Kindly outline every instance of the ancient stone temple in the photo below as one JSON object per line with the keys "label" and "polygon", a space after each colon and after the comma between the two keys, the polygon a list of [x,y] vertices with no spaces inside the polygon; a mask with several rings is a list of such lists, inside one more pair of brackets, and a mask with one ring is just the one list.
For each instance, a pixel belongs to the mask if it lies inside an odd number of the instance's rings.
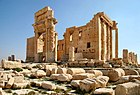
{"label": "ancient stone temple", "polygon": [[42,9],[35,13],[34,20],[35,21],[33,25],[34,29],[34,35],[35,33],[34,37],[28,38],[27,41],[27,55],[26,59],[27,63],[28,61],[39,62],[53,62],[57,61],[57,43],[58,41],[57,36],[58,36],[56,32],[55,31],[55,25],[57,22],[55,18],[54,19],[54,14],[53,10],[49,7],[46,7]]}
{"label": "ancient stone temple", "polygon": [[[29,62],[46,62],[65,61],[74,61],[80,59],[87,58],[87,59],[106,60],[104,61],[109,60],[113,58],[118,58],[118,31],[117,24],[116,22],[111,20],[104,12],[100,12],[96,14],[92,20],[85,25],[83,26],[78,27],[74,26],[66,29],[66,31],[64,34],[64,39],[60,40],[57,39],[57,34],[55,31],[55,25],[57,22],[55,18],[54,19],[54,14],[53,10],[49,7],[46,7],[42,9],[35,13],[35,18],[34,16],[35,21],[33,25],[34,29],[34,37],[28,38],[27,41],[27,52],[26,61]],[[112,39],[116,38],[115,39],[115,40]]]}
{"label": "ancient stone temple", "polygon": [[[78,27],[74,26],[66,29],[66,31],[64,34],[64,39],[58,41],[58,52],[59,56],[58,60],[62,60],[66,59],[73,60],[84,58],[90,59],[105,60],[109,60],[113,58],[113,54],[114,56],[114,58],[118,58],[118,31],[117,24],[116,22],[111,20],[104,12],[100,12],[96,14],[92,20],[85,25],[83,26]],[[114,35],[115,40],[113,42],[113,33],[115,36]],[[73,47],[74,49],[74,50],[72,49]],[[72,53],[73,51],[74,53],[74,54]],[[113,46],[114,44],[114,48]]]}

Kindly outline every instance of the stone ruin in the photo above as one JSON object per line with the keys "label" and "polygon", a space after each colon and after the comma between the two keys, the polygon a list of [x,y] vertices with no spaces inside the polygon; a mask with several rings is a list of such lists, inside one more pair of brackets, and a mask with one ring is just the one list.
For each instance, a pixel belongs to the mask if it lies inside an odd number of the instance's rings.
{"label": "stone ruin", "polygon": [[[2,67],[0,71],[0,95],[140,95],[140,68],[138,67],[137,54],[130,52],[126,49],[123,50],[123,57],[118,59],[118,30],[116,21],[112,21],[109,17],[102,12],[97,13],[94,17],[90,22],[83,26],[78,27],[74,26],[74,27],[67,28],[64,34],[64,40],[57,40],[57,34],[55,30],[55,25],[57,22],[53,15],[53,11],[50,7],[46,7],[35,13],[35,23],[33,24],[35,36],[27,39],[27,54],[26,61],[31,63],[21,63],[21,61],[11,60],[10,56],[7,60],[1,60]],[[112,40],[112,36],[115,31],[115,41]],[[65,64],[58,64],[57,60],[63,62],[64,60]]]}

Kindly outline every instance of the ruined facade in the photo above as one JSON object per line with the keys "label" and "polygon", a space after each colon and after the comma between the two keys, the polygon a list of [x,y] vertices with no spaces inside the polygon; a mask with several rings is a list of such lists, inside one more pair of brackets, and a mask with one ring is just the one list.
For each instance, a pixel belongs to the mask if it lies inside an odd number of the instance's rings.
{"label": "ruined facade", "polygon": [[[92,20],[85,25],[83,26],[78,27],[74,26],[74,27],[67,28],[65,33],[64,34],[64,39],[60,40],[57,40],[57,34],[55,31],[55,25],[57,22],[55,18],[54,17],[53,11],[50,7],[46,7],[42,9],[35,13],[35,21],[33,25],[35,34],[34,37],[28,38],[27,41],[27,54],[26,61],[29,62],[29,61],[36,62],[46,62],[65,61],[72,61],[83,58],[101,60],[109,60],[113,58],[118,58],[118,32],[117,23],[109,18],[108,17],[104,12],[100,12],[96,14]],[[116,39],[113,42],[113,34],[115,34],[114,38]]]}
{"label": "ruined facade", "polygon": [[28,38],[27,41],[27,55],[26,59],[27,63],[28,61],[41,62],[52,62],[57,61],[57,44],[58,40],[57,37],[57,33],[55,31],[55,25],[57,22],[55,18],[54,19],[54,14],[53,10],[49,7],[46,7],[42,9],[35,13],[34,21],[35,21],[33,25],[34,29],[34,33],[35,33],[34,37]]}
{"label": "ruined facade", "polygon": [[[66,58],[65,59],[69,58],[69,60],[74,60],[82,58],[92,59],[103,60],[109,60],[113,58],[113,55],[115,55],[114,58],[118,58],[118,32],[117,23],[109,18],[102,12],[100,12],[96,14],[92,20],[85,25],[83,26],[78,27],[74,26],[74,27],[67,28],[65,34],[64,32],[64,37],[63,42],[57,42],[61,44],[58,44],[58,47],[60,47],[62,47],[63,44],[63,51],[63,55],[61,52],[61,57],[62,59]],[[113,35],[112,37],[113,32],[115,35],[115,41],[113,41]],[[75,55],[73,55],[72,51],[72,46],[74,49],[74,51],[73,51]],[[62,51],[62,49],[60,48],[60,49],[58,48],[58,51]],[[116,45],[113,47],[114,43]],[[74,58],[75,59],[70,59],[70,58]],[[70,55],[71,53],[72,55]],[[113,31],[114,30],[116,31]],[[59,55],[60,57],[60,54]]]}
{"label": "ruined facade", "polygon": [[129,52],[128,49],[123,49],[123,62],[126,63],[134,64],[138,64],[137,58],[137,54],[136,54],[133,52]]}

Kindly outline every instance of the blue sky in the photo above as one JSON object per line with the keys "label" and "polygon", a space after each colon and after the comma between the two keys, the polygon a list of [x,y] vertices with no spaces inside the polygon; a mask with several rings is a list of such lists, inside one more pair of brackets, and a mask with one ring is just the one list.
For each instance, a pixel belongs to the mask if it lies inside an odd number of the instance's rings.
{"label": "blue sky", "polygon": [[50,6],[54,11],[55,13],[55,17],[58,21],[58,23],[56,26],[56,31],[58,32],[59,38],[59,39],[63,39],[63,34],[65,30],[67,27],[84,25],[91,20],[96,13],[104,11],[111,19],[116,21],[118,22],[119,34],[119,54],[120,58],[123,54],[121,53],[123,48],[127,48],[130,50],[128,51],[133,51],[140,55],[140,36],[139,38],[140,32],[140,0],[0,0],[0,60],[3,58],[7,58],[8,55],[15,54],[18,60],[19,59],[23,59],[24,61],[26,54],[26,38],[31,37],[34,35],[32,24],[34,23],[34,13],[46,6]]}

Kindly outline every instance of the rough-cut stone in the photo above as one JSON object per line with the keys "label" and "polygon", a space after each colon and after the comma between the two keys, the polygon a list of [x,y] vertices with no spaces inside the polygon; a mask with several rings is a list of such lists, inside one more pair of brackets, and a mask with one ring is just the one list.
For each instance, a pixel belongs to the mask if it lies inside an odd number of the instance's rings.
{"label": "rough-cut stone", "polygon": [[22,66],[22,64],[21,63],[16,61],[12,61],[2,60],[1,63],[3,68],[21,68]]}
{"label": "rough-cut stone", "polygon": [[129,81],[134,80],[132,79],[136,79],[140,81],[140,75],[130,75],[129,77]]}
{"label": "rough-cut stone", "polygon": [[120,84],[124,83],[129,82],[129,76],[122,76],[119,80],[112,84]]}
{"label": "rough-cut stone", "polygon": [[103,74],[101,71],[97,70],[87,70],[86,73],[91,73],[95,75],[95,77],[100,76],[104,75]]}
{"label": "rough-cut stone", "polygon": [[57,70],[57,74],[66,74],[67,73],[67,69],[65,68],[58,68]]}
{"label": "rough-cut stone", "polygon": [[32,75],[38,78],[43,77],[47,76],[46,75],[46,73],[42,70],[38,70]]}
{"label": "rough-cut stone", "polygon": [[124,70],[120,68],[118,68],[116,69],[110,70],[108,73],[108,74],[110,81],[116,81],[120,79],[122,75],[123,77],[125,74]]}
{"label": "rough-cut stone", "polygon": [[102,67],[107,68],[112,68],[112,65],[108,63],[106,63],[102,65],[104,66]]}
{"label": "rough-cut stone", "polygon": [[76,80],[82,80],[88,78],[94,78],[96,76],[94,74],[88,73],[84,73],[80,74],[76,74],[72,76],[74,77],[71,79]]}
{"label": "rough-cut stone", "polygon": [[56,89],[56,85],[50,82],[46,81],[45,81],[43,82],[42,83],[42,87],[45,89],[52,90]]}
{"label": "rough-cut stone", "polygon": [[140,93],[140,84],[138,83],[133,82],[130,82],[126,83],[117,85],[116,89],[115,90],[115,95],[139,95]]}
{"label": "rough-cut stone", "polygon": [[82,80],[72,80],[71,82],[71,86],[74,87],[78,88],[80,84],[78,83]]}
{"label": "rough-cut stone", "polygon": [[63,82],[70,81],[72,78],[73,77],[69,74],[60,74],[57,79],[58,80]]}
{"label": "rough-cut stone", "polygon": [[21,88],[22,89],[28,87],[26,86],[30,84],[28,82],[24,82],[22,83],[15,83],[13,84],[13,88],[16,89]]}
{"label": "rough-cut stone", "polygon": [[14,77],[10,78],[7,84],[6,83],[6,88],[11,88],[14,82],[14,78],[12,78]]}
{"label": "rough-cut stone", "polygon": [[97,84],[97,87],[106,87],[107,84],[109,80],[109,77],[105,76],[99,76],[95,79],[98,79],[96,80]]}
{"label": "rough-cut stone", "polygon": [[124,69],[125,73],[125,75],[139,75],[138,71],[137,70],[129,69]]}
{"label": "rough-cut stone", "polygon": [[81,68],[69,68],[67,71],[67,73],[72,75],[76,74],[85,73],[85,70]]}
{"label": "rough-cut stone", "polygon": [[23,83],[24,81],[24,76],[15,76],[14,79],[14,83]]}
{"label": "rough-cut stone", "polygon": [[60,74],[52,74],[50,77],[51,80],[57,80],[57,79]]}
{"label": "rough-cut stone", "polygon": [[114,90],[109,88],[98,88],[100,89],[96,89],[94,92],[94,95],[115,95],[114,92]]}
{"label": "rough-cut stone", "polygon": [[96,90],[94,89],[101,87],[105,87],[108,82],[109,78],[106,76],[99,76],[99,77],[91,79],[89,78],[82,80],[78,83],[80,83],[80,89],[82,90],[86,90],[84,91],[88,92],[92,90]]}

